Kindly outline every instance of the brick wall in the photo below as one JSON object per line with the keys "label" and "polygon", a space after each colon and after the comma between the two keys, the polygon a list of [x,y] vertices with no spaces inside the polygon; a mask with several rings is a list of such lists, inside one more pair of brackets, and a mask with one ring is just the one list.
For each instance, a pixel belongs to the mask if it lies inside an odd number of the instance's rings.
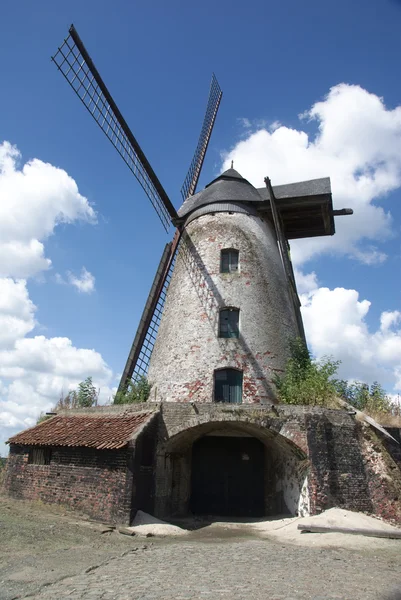
{"label": "brick wall", "polygon": [[356,421],[344,411],[328,411],[320,415],[307,414],[306,419],[310,468],[309,485],[310,493],[311,513],[315,514],[334,506],[356,511],[372,512],[372,507],[364,459],[362,452],[362,439],[361,424]]}
{"label": "brick wall", "polygon": [[[298,485],[303,481],[295,481],[293,473],[301,469],[303,474],[308,471],[308,484],[310,507],[312,515],[335,505],[351,510],[373,512],[370,483],[363,452],[363,436],[361,425],[344,410],[330,410],[317,407],[276,405],[273,410],[270,406],[203,404],[165,403],[162,407],[163,422],[158,449],[158,466],[156,470],[156,511],[162,519],[175,512],[185,512],[190,492],[191,444],[200,435],[224,429],[243,431],[260,439],[265,443],[270,456],[276,455],[276,473],[272,480],[279,480],[292,486],[294,494],[299,492]],[[294,513],[297,498],[291,498]]]}
{"label": "brick wall", "polygon": [[372,511],[379,516],[394,523],[401,524],[401,449],[399,445],[380,434],[369,428],[365,428],[362,443],[362,448],[369,489],[369,494],[372,504]]}
{"label": "brick wall", "polygon": [[81,511],[94,518],[108,522],[128,523],[130,518],[133,474],[130,470],[130,457],[127,450],[96,450],[85,448],[53,448],[50,465],[28,464],[29,448],[11,445],[4,485],[7,492],[11,497],[30,500],[39,500],[46,503],[59,503]]}
{"label": "brick wall", "polygon": [[[288,497],[296,512],[297,493],[304,504],[310,504],[311,514],[336,506],[351,510],[364,511],[401,523],[401,448],[357,421],[344,410],[328,410],[316,407],[298,406],[226,405],[214,404],[163,403],[159,419],[146,428],[130,450],[98,451],[81,448],[53,448],[50,465],[28,464],[28,448],[12,445],[6,471],[5,487],[12,497],[64,504],[80,510],[97,519],[109,522],[128,523],[138,508],[167,519],[173,514],[187,514],[191,489],[191,454],[193,442],[202,435],[241,432],[258,438],[265,444],[274,472],[266,492],[266,498],[273,493],[287,494],[286,507],[290,509]],[[307,475],[304,488],[300,491],[303,478]]]}

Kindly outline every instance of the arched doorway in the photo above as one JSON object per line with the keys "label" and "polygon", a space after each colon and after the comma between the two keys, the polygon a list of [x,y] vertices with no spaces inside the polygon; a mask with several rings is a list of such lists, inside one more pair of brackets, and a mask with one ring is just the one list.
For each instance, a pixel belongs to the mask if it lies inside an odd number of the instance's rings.
{"label": "arched doorway", "polygon": [[211,435],[202,437],[193,444],[192,451],[192,466],[190,508],[194,514],[206,514],[226,516],[250,516],[255,517],[264,515],[264,477],[265,449],[263,443],[254,437],[215,436]]}
{"label": "arched doorway", "polygon": [[156,516],[165,520],[172,516],[183,517],[192,514],[206,514],[220,516],[244,516],[253,517],[289,514],[305,516],[309,510],[309,490],[307,480],[308,460],[304,451],[290,440],[272,429],[249,421],[233,420],[231,414],[225,413],[217,420],[206,420],[189,427],[182,427],[167,441],[164,452],[159,454],[158,465],[160,475],[156,484]]}

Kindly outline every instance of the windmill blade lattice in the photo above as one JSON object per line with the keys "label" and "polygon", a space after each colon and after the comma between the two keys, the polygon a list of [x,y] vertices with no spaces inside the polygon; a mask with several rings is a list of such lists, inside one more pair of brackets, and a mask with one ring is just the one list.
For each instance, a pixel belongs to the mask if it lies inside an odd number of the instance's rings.
{"label": "windmill blade lattice", "polygon": [[110,94],[75,29],[73,25],[69,28],[69,35],[65,40],[52,59],[70,85],[96,122],[114,146],[132,172],[146,193],[167,232],[171,224],[171,220],[177,217],[176,211],[164,189]]}
{"label": "windmill blade lattice", "polygon": [[161,319],[168,289],[174,268],[176,258],[181,234],[179,230],[177,230],[173,241],[166,245],[141,318],[138,327],[119,385],[118,391],[123,391],[131,378],[135,383],[143,376],[147,375],[150,360]]}
{"label": "windmill blade lattice", "polygon": [[197,147],[194,154],[193,158],[181,190],[182,199],[185,201],[187,198],[195,193],[207,149],[212,132],[222,96],[222,91],[214,74],[213,73],[210,89],[206,112],[203,123]]}

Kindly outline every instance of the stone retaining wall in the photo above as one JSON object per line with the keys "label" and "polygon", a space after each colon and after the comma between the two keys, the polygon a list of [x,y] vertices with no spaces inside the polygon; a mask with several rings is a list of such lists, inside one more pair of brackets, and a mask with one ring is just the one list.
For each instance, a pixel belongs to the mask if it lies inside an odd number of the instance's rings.
{"label": "stone retaining wall", "polygon": [[[315,514],[334,506],[371,513],[401,523],[401,448],[365,424],[361,423],[345,410],[332,410],[315,407],[279,405],[236,405],[209,403],[150,403],[123,407],[134,411],[152,408],[159,414],[143,432],[123,450],[97,451],[84,448],[53,448],[50,465],[41,465],[28,463],[29,448],[12,446],[6,469],[4,487],[11,497],[65,504],[82,511],[97,519],[109,522],[128,523],[138,508],[162,518],[188,514],[191,489],[191,460],[193,443],[205,435],[251,436],[260,440],[265,446],[265,472],[261,474],[265,482],[265,514],[277,514],[287,511],[292,514]],[[121,407],[102,407],[102,413],[120,411]]]}

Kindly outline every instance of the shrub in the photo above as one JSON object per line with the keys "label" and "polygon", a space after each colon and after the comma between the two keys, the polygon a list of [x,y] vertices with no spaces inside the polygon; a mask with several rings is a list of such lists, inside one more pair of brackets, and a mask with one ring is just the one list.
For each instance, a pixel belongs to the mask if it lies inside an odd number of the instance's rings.
{"label": "shrub", "polygon": [[336,387],[336,380],[332,378],[336,373],[339,367],[340,361],[335,361],[330,357],[324,357],[319,361],[313,360],[310,353],[302,339],[298,338],[291,342],[290,347],[290,357],[287,363],[284,375],[276,375],[273,381],[277,389],[279,400],[284,403],[302,405],[331,406],[335,406],[335,398],[337,394]]}
{"label": "shrub", "polygon": [[[69,391],[65,396],[62,390],[59,400],[50,412],[56,412],[59,410],[82,408],[97,406],[100,389],[98,391],[93,384],[92,377],[88,377],[79,384],[77,389]],[[41,412],[37,420],[37,425],[51,416]]]}
{"label": "shrub", "polygon": [[123,390],[115,394],[114,399],[114,404],[128,404],[146,402],[149,398],[151,387],[147,380],[145,376],[140,376],[136,381],[130,380]]}

